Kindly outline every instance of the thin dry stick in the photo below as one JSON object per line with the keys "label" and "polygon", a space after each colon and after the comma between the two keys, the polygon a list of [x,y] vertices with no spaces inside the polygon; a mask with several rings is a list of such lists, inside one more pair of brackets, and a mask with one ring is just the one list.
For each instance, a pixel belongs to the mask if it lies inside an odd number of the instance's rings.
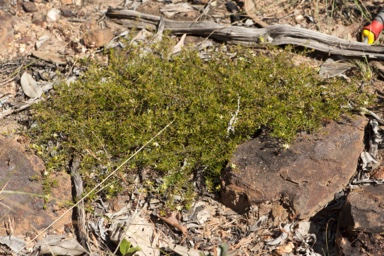
{"label": "thin dry stick", "polygon": [[103,180],[98,184],[90,191],[83,197],[65,212],[42,231],[38,234],[35,237],[16,253],[16,255],[20,254],[22,250],[23,250],[43,234],[56,223],[63,217],[67,214],[81,202],[97,189],[121,168],[126,164],[156,138],[168,128],[174,121],[172,121],[169,123],[153,137],[149,140],[141,147],[128,158],[113,171]]}

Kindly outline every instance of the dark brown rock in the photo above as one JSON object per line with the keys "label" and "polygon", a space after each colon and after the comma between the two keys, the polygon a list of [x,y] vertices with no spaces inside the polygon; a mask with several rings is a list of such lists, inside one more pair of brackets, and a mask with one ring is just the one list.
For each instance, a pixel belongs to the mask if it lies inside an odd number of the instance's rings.
{"label": "dark brown rock", "polygon": [[358,159],[364,147],[363,140],[366,121],[365,117],[355,117],[351,119],[345,119],[342,123],[332,122],[322,128],[315,134],[301,136],[287,149],[282,149],[272,145],[268,145],[269,142],[255,139],[239,146],[233,156],[226,170],[223,174],[223,184],[222,195],[223,203],[239,212],[245,212],[251,205],[265,201],[284,198],[289,200],[295,211],[303,218],[307,218],[313,215],[333,199],[335,193],[341,190],[346,186],[356,170]]}
{"label": "dark brown rock", "polygon": [[384,186],[367,186],[357,190],[353,191],[349,194],[341,212],[340,217],[339,224],[339,228],[348,231],[369,231],[373,233],[384,233]]}
{"label": "dark brown rock", "polygon": [[[4,221],[14,219],[13,234],[20,235],[44,229],[60,216],[65,209],[59,208],[71,200],[70,185],[70,178],[69,176],[60,179],[60,185],[53,189],[49,202],[45,203],[41,175],[41,173],[44,169],[44,165],[39,158],[24,151],[20,144],[10,139],[0,137],[0,161],[1,201],[0,214]],[[64,227],[64,223],[70,222],[70,214],[53,226],[53,229],[59,229]],[[0,235],[6,235],[5,229],[0,229]],[[65,183],[64,179],[69,180],[69,182]]]}
{"label": "dark brown rock", "polygon": [[73,10],[65,8],[62,8],[61,11],[62,16],[65,17],[69,18],[70,17],[75,17],[76,15]]}
{"label": "dark brown rock", "polygon": [[366,186],[349,194],[340,214],[338,228],[338,244],[341,251],[346,255],[355,255],[359,254],[363,251],[365,251],[371,255],[382,255],[384,248],[384,237],[380,234],[384,233],[384,186]]}
{"label": "dark brown rock", "polygon": [[22,6],[25,12],[32,13],[32,12],[36,12],[38,10],[35,4],[36,3],[30,2],[24,2],[23,1]]}

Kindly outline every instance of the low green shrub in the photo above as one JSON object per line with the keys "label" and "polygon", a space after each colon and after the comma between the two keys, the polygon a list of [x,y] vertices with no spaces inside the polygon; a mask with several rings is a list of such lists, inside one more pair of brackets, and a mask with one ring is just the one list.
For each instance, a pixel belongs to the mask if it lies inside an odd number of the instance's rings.
{"label": "low green shrub", "polygon": [[[121,161],[140,147],[171,121],[172,125],[153,143],[144,149],[121,174],[146,169],[155,177],[163,177],[163,183],[158,186],[151,183],[156,191],[168,197],[172,205],[173,195],[182,195],[185,200],[193,198],[191,179],[197,170],[203,172],[207,183],[212,189],[218,186],[220,173],[237,145],[251,138],[260,129],[268,130],[270,135],[289,143],[299,131],[312,131],[320,126],[322,121],[336,118],[350,109],[342,107],[352,102],[358,106],[367,100],[367,96],[358,92],[358,86],[340,79],[320,80],[314,69],[305,65],[295,66],[292,62],[293,52],[272,50],[268,53],[255,52],[251,49],[236,47],[228,53],[219,51],[213,52],[210,60],[202,60],[195,51],[186,50],[168,61],[170,46],[153,48],[153,53],[143,54],[142,47],[130,45],[122,50],[110,50],[108,64],[88,61],[88,71],[79,79],[70,85],[63,83],[57,86],[49,99],[38,104],[34,109],[34,118],[37,124],[29,133],[34,139],[34,146],[47,161],[48,171],[64,169],[73,155],[82,155],[81,170],[86,186],[90,187],[101,180]],[[114,184],[107,193],[118,191],[118,185]]]}

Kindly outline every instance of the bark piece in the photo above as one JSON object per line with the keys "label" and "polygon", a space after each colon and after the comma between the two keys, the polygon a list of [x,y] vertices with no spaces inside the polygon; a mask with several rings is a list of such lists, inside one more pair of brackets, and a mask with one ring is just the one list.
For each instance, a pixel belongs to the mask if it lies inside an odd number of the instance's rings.
{"label": "bark piece", "polygon": [[72,216],[73,220],[73,224],[77,237],[81,244],[84,248],[88,249],[88,240],[86,228],[85,214],[84,205],[84,201],[82,200],[83,194],[83,184],[81,176],[79,172],[79,169],[81,161],[79,157],[75,157],[72,161],[70,169],[71,173],[72,185],[73,183],[72,190],[73,201],[77,202],[80,200],[82,201],[74,208]]}

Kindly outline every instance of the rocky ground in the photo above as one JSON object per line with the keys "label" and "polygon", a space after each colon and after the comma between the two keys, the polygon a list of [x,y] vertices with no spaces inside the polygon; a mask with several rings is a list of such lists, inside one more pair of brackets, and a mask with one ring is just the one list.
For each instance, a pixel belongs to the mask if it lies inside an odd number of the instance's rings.
{"label": "rocky ground", "polygon": [[[103,1],[99,0],[23,1],[0,0],[0,107],[0,130],[3,135],[0,140],[1,215],[6,228],[1,231],[0,243],[4,254],[53,254],[79,255],[87,252],[93,255],[111,255],[123,237],[142,250],[137,255],[197,255],[201,252],[222,255],[381,255],[383,251],[382,196],[383,168],[380,161],[382,144],[380,112],[373,110],[378,116],[371,112],[327,124],[315,135],[300,135],[297,141],[283,149],[260,137],[239,147],[224,174],[221,195],[203,194],[189,212],[175,212],[164,218],[158,213],[163,206],[162,202],[147,197],[141,191],[139,182],[132,184],[134,193],[127,193],[107,202],[99,198],[94,201],[95,211],[86,215],[85,239],[77,243],[71,209],[71,176],[65,172],[51,174],[55,183],[47,204],[39,177],[45,170],[44,164],[30,148],[29,141],[17,131],[28,128],[28,107],[35,102],[34,97],[48,92],[57,78],[75,79],[81,70],[77,63],[83,57],[99,58],[100,48],[116,45],[110,43],[115,36],[123,35],[127,28],[109,20],[105,15],[108,8],[125,8],[178,20],[211,20],[221,24],[235,23],[239,26],[260,26],[250,19],[244,23],[237,21],[245,1],[232,2],[223,0],[165,1]],[[353,41],[358,41],[361,29],[368,19],[366,15],[378,13],[382,1],[287,1],[255,0],[256,17],[268,25],[277,24],[288,24],[317,31]],[[369,62],[365,60],[371,76],[368,86],[380,96],[383,88],[380,78],[380,62],[370,63],[378,71],[378,75],[370,73]],[[329,56],[316,55],[301,60],[318,69]],[[187,36],[186,42],[198,42],[203,39]],[[33,76],[23,76],[27,72]]]}

